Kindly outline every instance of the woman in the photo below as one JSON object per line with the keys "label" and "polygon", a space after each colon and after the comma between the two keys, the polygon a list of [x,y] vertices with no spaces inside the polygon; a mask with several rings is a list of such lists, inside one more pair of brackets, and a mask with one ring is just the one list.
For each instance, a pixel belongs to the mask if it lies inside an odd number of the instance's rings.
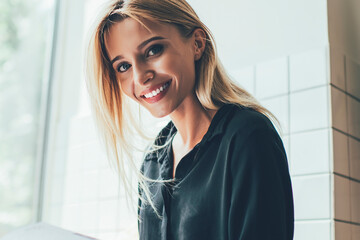
{"label": "woman", "polygon": [[138,175],[139,183],[139,239],[273,239],[293,239],[294,220],[292,191],[286,156],[282,142],[269,118],[276,120],[271,113],[264,108],[247,92],[233,83],[222,68],[217,56],[214,42],[210,32],[185,0],[130,0],[125,1],[112,1],[96,23],[89,45],[87,59],[87,83],[99,126],[103,134],[109,155],[115,160],[128,192],[132,192],[124,166],[136,167],[133,160],[134,144],[131,137],[140,135],[139,127],[128,109],[130,99],[144,107],[155,117],[170,116],[171,120],[161,131],[147,152]]}

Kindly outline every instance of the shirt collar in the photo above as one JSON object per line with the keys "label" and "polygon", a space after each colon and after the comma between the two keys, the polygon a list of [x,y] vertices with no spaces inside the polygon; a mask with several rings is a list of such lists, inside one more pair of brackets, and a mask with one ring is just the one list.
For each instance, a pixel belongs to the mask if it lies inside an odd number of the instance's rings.
{"label": "shirt collar", "polygon": [[[222,134],[226,126],[226,122],[235,111],[234,111],[237,105],[231,104],[225,104],[219,108],[212,120],[208,130],[201,141],[197,146],[201,146],[205,144],[212,139],[218,135]],[[155,139],[155,144],[159,145],[163,145],[169,141],[169,144],[163,148],[154,151],[146,155],[145,159],[146,161],[150,160],[157,161],[161,164],[165,158],[169,156],[171,149],[171,143],[172,139],[177,131],[175,126],[171,120],[160,132],[156,140]]]}

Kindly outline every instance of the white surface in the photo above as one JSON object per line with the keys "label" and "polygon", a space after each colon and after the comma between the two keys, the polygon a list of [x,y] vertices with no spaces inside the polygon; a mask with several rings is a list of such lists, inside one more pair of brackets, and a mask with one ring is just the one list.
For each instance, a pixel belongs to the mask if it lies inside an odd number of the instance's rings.
{"label": "white surface", "polygon": [[292,181],[294,197],[295,217],[296,220],[326,219],[330,218],[330,178],[329,174],[323,174],[319,175],[312,175],[306,176],[292,177]]}
{"label": "white surface", "polygon": [[59,228],[48,224],[42,223],[39,223],[27,226],[13,231],[1,238],[1,240],[86,240],[93,239],[95,238],[88,237]]}
{"label": "white surface", "polygon": [[293,91],[300,90],[326,84],[327,82],[327,75],[326,68],[327,64],[326,51],[328,51],[324,48],[321,48],[310,51],[290,56],[290,90]]}
{"label": "white surface", "polygon": [[261,103],[266,108],[275,115],[280,122],[283,134],[288,134],[289,132],[289,99],[288,95],[284,95],[286,96],[281,96],[272,98],[270,99],[262,100]]}
{"label": "white surface", "polygon": [[264,0],[256,0],[252,1],[242,0],[235,1],[231,0],[223,0],[219,5],[219,1],[211,0],[189,0],[190,3],[203,21],[207,24],[214,34],[219,51],[219,54],[226,68],[234,68],[253,64],[286,55],[328,45],[327,8],[327,0],[321,0],[314,1],[310,0],[297,1],[277,0],[270,1]]}
{"label": "white surface", "polygon": [[234,81],[246,90],[251,94],[254,95],[255,93],[255,70],[254,66],[248,66],[236,70],[230,71],[229,70],[229,75],[231,76]]}
{"label": "white surface", "polygon": [[321,130],[302,133],[295,134],[291,135],[290,150],[292,165],[291,173],[294,175],[308,174],[313,173],[324,173],[329,172],[330,168],[329,163],[330,163],[329,156],[329,129],[324,129],[326,130]]}
{"label": "white surface", "polygon": [[294,240],[327,240],[331,239],[330,236],[331,230],[330,232],[331,226],[331,225],[330,221],[300,221],[302,222],[297,222],[295,223]]}
{"label": "white surface", "polygon": [[287,57],[283,57],[269,61],[260,63],[256,65],[256,97],[260,99],[263,98],[275,96],[284,94],[288,93],[288,61]]}
{"label": "white surface", "polygon": [[327,94],[328,88],[327,86],[323,87],[317,88],[290,94],[290,132],[292,133],[302,131],[315,129],[328,127],[329,123],[328,106],[328,98]]}

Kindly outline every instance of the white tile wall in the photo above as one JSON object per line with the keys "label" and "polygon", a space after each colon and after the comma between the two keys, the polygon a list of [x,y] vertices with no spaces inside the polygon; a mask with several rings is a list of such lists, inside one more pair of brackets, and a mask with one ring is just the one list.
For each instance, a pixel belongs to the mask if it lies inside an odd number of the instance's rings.
{"label": "white tile wall", "polygon": [[344,132],[347,132],[347,117],[346,98],[346,94],[343,92],[339,90],[334,87],[331,87],[331,103],[332,115],[331,120],[332,118],[332,126]]}
{"label": "white tile wall", "polygon": [[315,175],[292,177],[293,190],[294,196],[295,218],[296,220],[305,219],[307,220],[312,219],[326,219],[330,218],[330,178],[329,174],[323,174],[319,175]]}
{"label": "white tile wall", "polygon": [[350,179],[346,178],[340,176],[334,175],[334,193],[335,215],[335,219],[339,220],[350,221],[351,221],[350,206]]}
{"label": "white tile wall", "polygon": [[331,238],[331,224],[330,220],[325,220],[327,221],[303,221],[295,222],[294,240],[330,240]]}
{"label": "white tile wall", "polygon": [[63,216],[62,217],[62,227],[66,229],[70,229],[77,232],[82,230],[81,227],[81,205],[79,204],[65,204],[62,209]]}
{"label": "white tile wall", "polygon": [[310,51],[290,56],[290,90],[293,91],[309,88],[321,85],[325,85],[328,81],[327,76],[327,58],[326,58],[328,49],[321,48]]}
{"label": "white tile wall", "polygon": [[99,205],[95,200],[94,202],[82,203],[81,206],[81,215],[80,220],[83,231],[90,231],[98,228],[99,218],[98,220],[99,212],[98,214],[99,209]]}
{"label": "white tile wall", "polygon": [[291,171],[293,175],[307,174],[314,173],[325,173],[329,172],[330,168],[329,151],[329,132],[328,128],[323,130],[320,130],[301,133],[293,134],[291,136],[290,150],[292,166]]}
{"label": "white tile wall", "polygon": [[332,134],[333,154],[333,161],[334,167],[333,171],[337,173],[342,174],[346,176],[349,176],[349,164],[348,143],[348,139],[347,135],[344,134],[335,130],[332,130]]}
{"label": "white tile wall", "polygon": [[263,100],[261,102],[262,105],[275,115],[280,122],[282,130],[282,134],[288,134],[289,132],[289,99],[288,95],[284,95],[286,96],[281,96]]}
{"label": "white tile wall", "polygon": [[350,181],[350,192],[351,200],[350,198],[351,204],[351,216],[352,222],[359,223],[360,223],[360,183],[355,181]]}
{"label": "white tile wall", "polygon": [[117,214],[116,214],[118,207],[118,201],[116,200],[105,200],[107,201],[103,201],[99,202],[99,229],[102,230],[115,230],[117,227]]}
{"label": "white tile wall", "polygon": [[65,175],[66,177],[65,176],[64,196],[64,203],[67,204],[73,204],[81,202],[81,189],[82,185],[81,179],[81,175],[74,173],[72,174]]}
{"label": "white tile wall", "polygon": [[360,180],[360,141],[358,141],[350,137],[349,138],[349,154],[350,172],[350,177]]}
{"label": "white tile wall", "polygon": [[256,97],[260,99],[288,93],[288,60],[286,56],[281,58],[277,59],[266,62],[260,63],[256,65]]}
{"label": "white tile wall", "polygon": [[100,170],[100,175],[98,180],[99,182],[99,195],[100,199],[104,199],[115,198],[117,197],[119,193],[118,182],[118,178],[115,173],[114,171],[113,171],[109,168],[105,168]]}
{"label": "white tile wall", "polygon": [[300,131],[310,130],[315,129],[329,127],[328,102],[328,88],[329,87],[326,86],[299,92],[290,94],[290,132],[292,133]]}
{"label": "white tile wall", "polygon": [[349,96],[347,96],[348,114],[347,113],[348,123],[348,132],[349,134],[358,138],[360,138],[360,102]]}
{"label": "white tile wall", "polygon": [[234,81],[246,90],[251,94],[254,95],[255,93],[255,67],[253,66],[245,66],[247,67],[243,67],[237,70],[229,71],[230,75]]}
{"label": "white tile wall", "polygon": [[93,170],[89,171],[84,171],[83,173],[79,174],[81,176],[79,176],[81,183],[81,190],[80,188],[81,196],[81,201],[84,202],[95,201],[98,199],[99,193],[99,186],[98,188],[99,182],[99,174],[97,170]]}
{"label": "white tile wall", "polygon": [[347,223],[335,221],[335,239],[338,240],[352,240],[351,233],[352,225]]}
{"label": "white tile wall", "polygon": [[359,99],[360,99],[360,64],[357,63],[353,60],[347,57],[346,58],[346,88],[347,92],[356,97]]}
{"label": "white tile wall", "polygon": [[345,91],[346,90],[345,83],[345,57],[343,53],[335,48],[331,48],[330,51],[330,63],[331,79],[331,83],[341,89]]}

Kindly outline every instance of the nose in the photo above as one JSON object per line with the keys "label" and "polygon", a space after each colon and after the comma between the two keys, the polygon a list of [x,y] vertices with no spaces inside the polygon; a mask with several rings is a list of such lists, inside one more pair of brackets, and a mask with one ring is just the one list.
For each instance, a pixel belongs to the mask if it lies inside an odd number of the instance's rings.
{"label": "nose", "polygon": [[141,66],[137,65],[139,66],[133,66],[133,79],[135,83],[141,85],[145,85],[154,78],[155,72],[151,70],[146,68],[146,66]]}

